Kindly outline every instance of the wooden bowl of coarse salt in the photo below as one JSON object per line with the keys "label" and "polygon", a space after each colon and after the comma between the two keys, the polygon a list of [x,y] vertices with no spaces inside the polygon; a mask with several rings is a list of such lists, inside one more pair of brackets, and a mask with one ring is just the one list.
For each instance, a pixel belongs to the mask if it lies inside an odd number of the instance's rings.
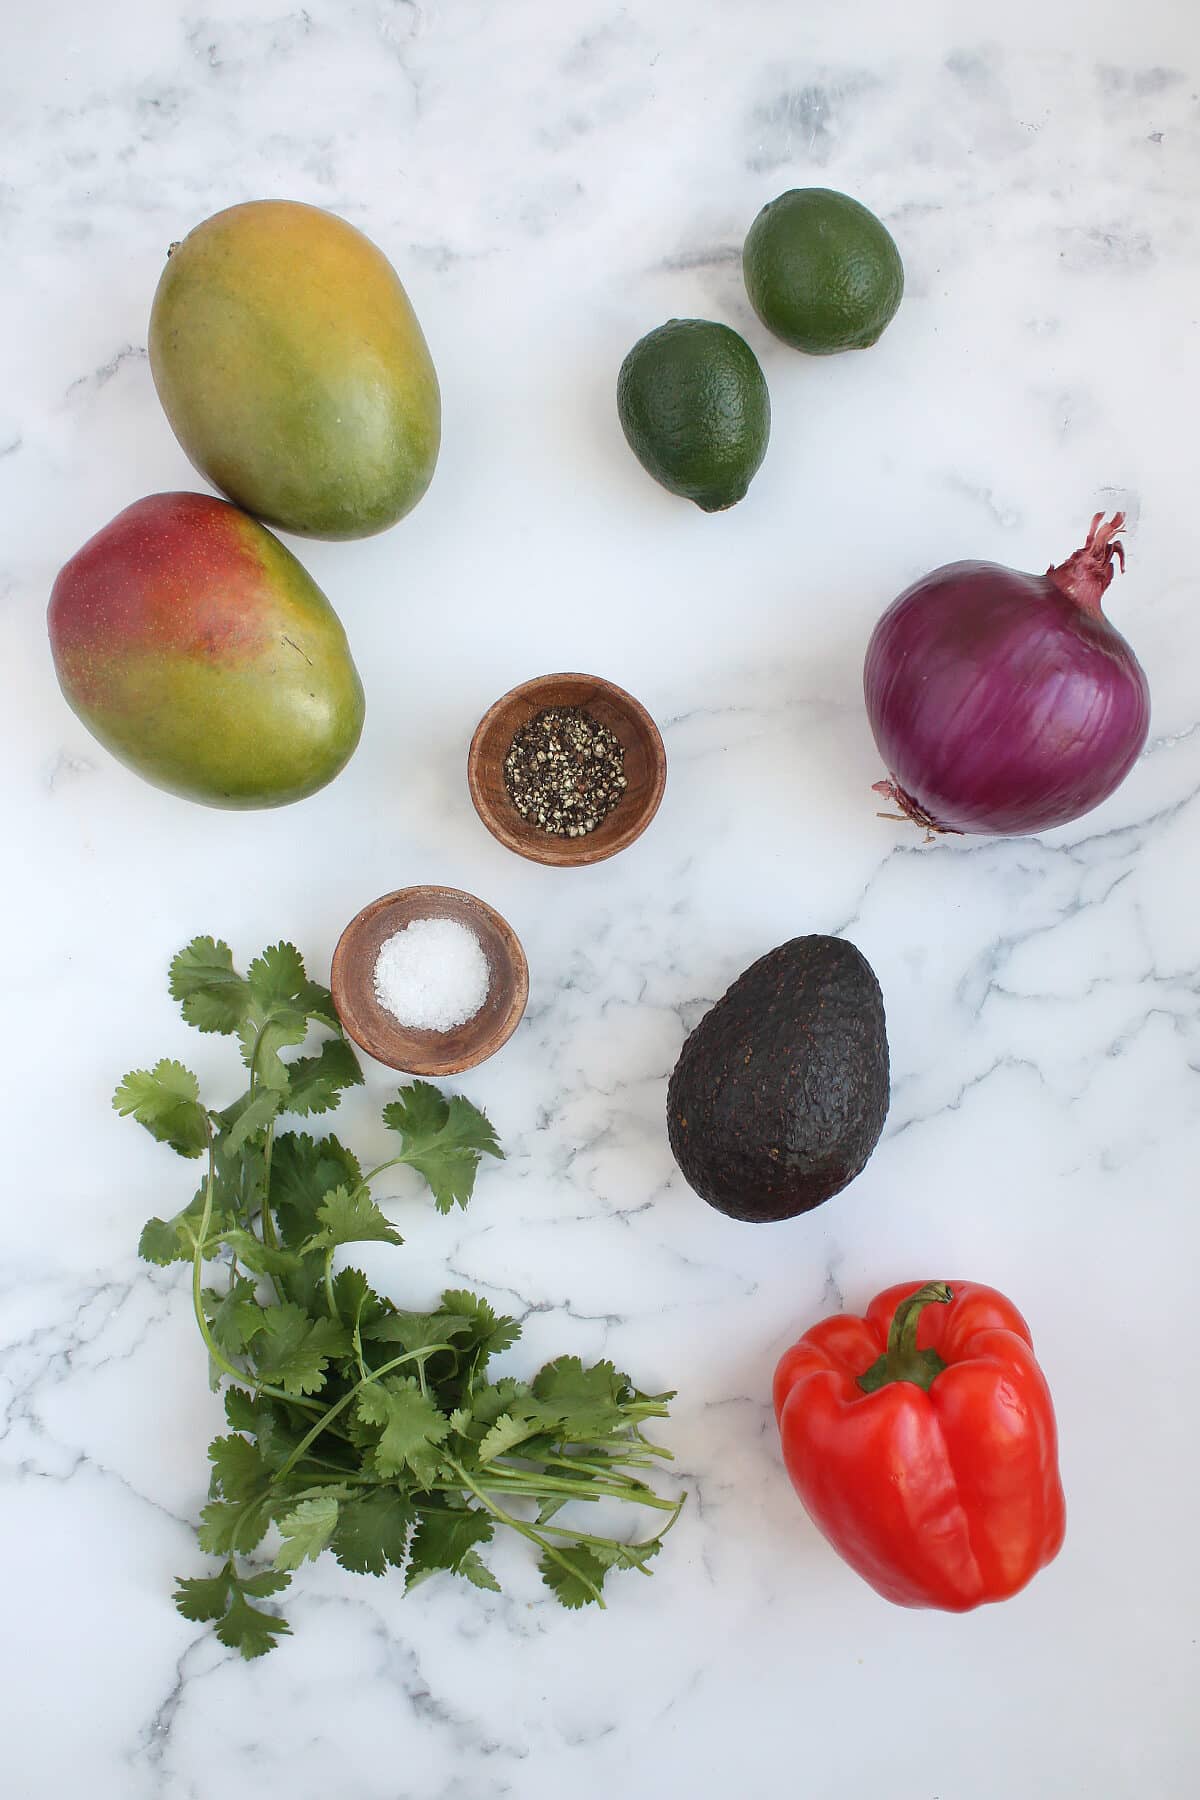
{"label": "wooden bowl of coarse salt", "polygon": [[528,968],[523,948],[508,922],[480,899],[458,889],[418,885],[384,895],[360,911],[342,933],[332,959],[331,990],[335,1007],[346,1032],[362,1050],[391,1068],[418,1076],[446,1076],[478,1065],[503,1047],[520,1022],[528,999]]}

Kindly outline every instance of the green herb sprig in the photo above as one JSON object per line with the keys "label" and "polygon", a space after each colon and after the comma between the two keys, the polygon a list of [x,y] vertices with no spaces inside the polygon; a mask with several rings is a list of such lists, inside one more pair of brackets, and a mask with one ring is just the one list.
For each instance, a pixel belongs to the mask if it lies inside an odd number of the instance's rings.
{"label": "green herb sprig", "polygon": [[[399,1136],[399,1153],[366,1172],[338,1138],[277,1130],[280,1117],[328,1113],[363,1076],[325,988],[308,980],[300,954],[286,942],[267,949],[240,975],[224,942],[198,936],[170,964],[170,990],[189,1025],[238,1038],[247,1073],[244,1091],[222,1110],[205,1106],[194,1074],[171,1059],[125,1076],[113,1104],[185,1158],[206,1158],[206,1174],[191,1202],[171,1219],[151,1218],[140,1237],[140,1255],[156,1264],[191,1262],[193,1306],[215,1389],[224,1381],[228,1432],[210,1443],[210,1498],[199,1524],[200,1547],[222,1560],[216,1574],[178,1580],[175,1603],[186,1619],[213,1622],[220,1640],[250,1659],[266,1652],[291,1626],[259,1603],[279,1596],[301,1564],[328,1549],[345,1568],[365,1575],[403,1569],[407,1589],[442,1569],[497,1592],[499,1585],[480,1553],[502,1524],[536,1545],[543,1581],[567,1608],[597,1602],[612,1568],[649,1569],[684,1501],[658,1495],[646,1477],[670,1452],[646,1438],[646,1421],[666,1416],[672,1394],[643,1394],[610,1363],[560,1356],[527,1381],[487,1378],[488,1360],[516,1343],[521,1326],[469,1291],[448,1289],[432,1312],[405,1311],[373,1289],[359,1269],[333,1266],[340,1247],[361,1242],[403,1242],[370,1195],[372,1181],[398,1163],[419,1172],[443,1213],[470,1200],[481,1158],[503,1156],[488,1119],[465,1099],[415,1081],[382,1111],[385,1124]],[[668,1515],[654,1536],[630,1543],[555,1522],[568,1502],[628,1501]],[[247,1563],[273,1524],[282,1540],[270,1566]],[[324,1034],[317,1052],[286,1058],[315,1028]]]}

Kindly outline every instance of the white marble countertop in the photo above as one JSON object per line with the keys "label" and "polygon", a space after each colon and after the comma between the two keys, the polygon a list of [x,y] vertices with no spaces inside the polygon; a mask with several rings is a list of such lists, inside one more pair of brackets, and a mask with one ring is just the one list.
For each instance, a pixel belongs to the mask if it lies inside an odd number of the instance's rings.
{"label": "white marble countertop", "polygon": [[[9,353],[0,403],[0,622],[7,837],[6,1178],[0,1286],[0,1509],[7,1569],[0,1651],[5,1793],[15,1800],[482,1800],[674,1795],[916,1800],[1184,1800],[1197,1792],[1196,1170],[1199,1163],[1200,587],[1195,570],[1200,25],[1179,0],[1043,4],[555,5],[549,0],[209,0],[195,7],[46,0],[5,20],[0,322]],[[186,1031],[165,991],[166,961],[195,932],[222,934],[243,959],[285,934],[322,974],[342,924],[373,895],[424,879],[471,888],[510,918],[530,953],[529,1015],[501,1056],[455,1083],[489,1111],[510,1154],[465,1213],[441,1219],[399,1178],[384,1197],[404,1236],[394,1291],[421,1306],[452,1276],[527,1318],[515,1372],[559,1351],[611,1356],[644,1386],[680,1389],[667,1435],[691,1498],[651,1582],[615,1577],[606,1614],[560,1612],[520,1547],[499,1557],[503,1598],[442,1576],[414,1591],[309,1565],[289,1596],[295,1637],[250,1666],[173,1611],[171,1578],[204,1567],[192,1537],[216,1415],[180,1272],[147,1269],[133,1253],[144,1217],[181,1203],[188,1173],[108,1105],[124,1070],[171,1053],[216,1076],[228,1047]],[[396,262],[422,320],[444,387],[445,445],[431,493],[406,523],[371,542],[296,546],[344,618],[369,694],[361,752],[331,788],[281,813],[231,815],[172,800],[112,763],[62,704],[48,658],[43,608],[58,565],[120,508],[145,492],[198,485],[156,404],[143,346],[164,247],[219,206],[266,194],[316,201],[361,225]],[[893,1281],[938,1275],[991,1281],[1026,1312],[1057,1400],[1070,1522],[1061,1558],[1013,1602],[960,1618],[892,1609],[844,1567],[806,1521],[782,1473],[768,1401],[773,1361],[799,1329]],[[877,817],[859,679],[865,639],[881,607],[922,570],[967,555],[1039,570],[1073,549],[1097,507],[1130,511],[1129,566],[1108,607],[1147,667],[1155,703],[1149,748],[1121,791],[1089,819],[1036,840],[933,842]],[[665,1142],[664,1085],[686,1028],[758,953],[805,930],[847,932],[873,961],[885,991],[895,1084],[887,1132],[863,1177],[824,1209],[776,1228],[727,1222],[683,1185]],[[564,666],[602,673],[631,688],[663,724],[671,780],[653,830],[611,864],[567,875],[518,862],[482,831],[465,794],[464,753],[476,718],[512,682]],[[614,376],[629,344],[671,315],[720,317],[747,334],[772,386],[774,441],[746,502],[714,518],[662,493],[633,462],[614,419]],[[846,188],[882,214],[901,244],[909,285],[897,320],[870,354],[809,361],[769,338],[747,308],[737,251],[762,202],[809,182]],[[391,1078],[375,1065],[337,1126],[369,1148]]]}

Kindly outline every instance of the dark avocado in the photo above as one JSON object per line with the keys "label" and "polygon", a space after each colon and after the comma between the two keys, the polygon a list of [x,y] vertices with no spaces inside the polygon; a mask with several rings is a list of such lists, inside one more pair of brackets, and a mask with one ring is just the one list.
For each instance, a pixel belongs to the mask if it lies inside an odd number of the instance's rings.
{"label": "dark avocado", "polygon": [[795,938],[765,955],[745,971],[703,1018],[683,1046],[668,1088],[668,1128],[672,1151],[688,1184],[721,1213],[750,1222],[778,1221],[811,1210],[844,1188],[861,1172],[879,1139],[889,1104],[889,1062],[882,994],[873,970],[853,944],[837,937],[813,935]]}

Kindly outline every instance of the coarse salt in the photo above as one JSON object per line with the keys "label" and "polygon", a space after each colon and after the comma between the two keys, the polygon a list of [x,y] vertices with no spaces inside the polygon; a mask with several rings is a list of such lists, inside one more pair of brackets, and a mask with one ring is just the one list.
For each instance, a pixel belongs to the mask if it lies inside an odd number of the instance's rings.
{"label": "coarse salt", "polygon": [[486,956],[476,934],[458,921],[445,918],[427,918],[415,920],[382,943],[375,965],[373,986],[380,1005],[405,1027],[446,1033],[476,1015],[487,998],[490,982]]}

